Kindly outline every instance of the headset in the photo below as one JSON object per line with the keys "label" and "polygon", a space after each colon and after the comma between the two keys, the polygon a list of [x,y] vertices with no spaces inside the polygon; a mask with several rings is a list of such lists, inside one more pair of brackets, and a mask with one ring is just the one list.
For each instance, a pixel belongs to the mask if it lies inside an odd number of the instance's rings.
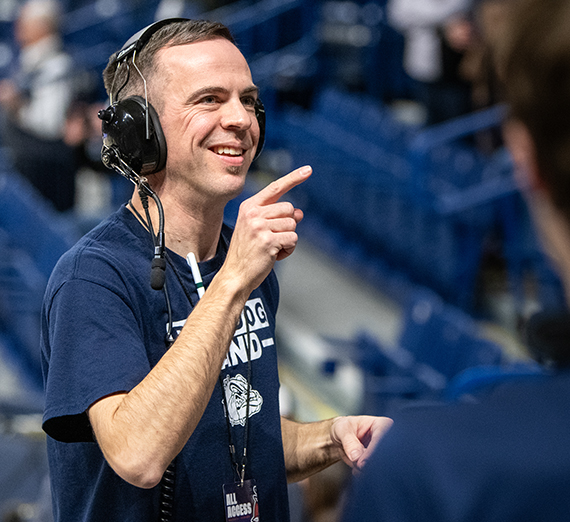
{"label": "headset", "polygon": [[[117,64],[117,71],[132,56],[132,62],[144,81],[145,97],[131,96],[119,101],[113,102],[113,92],[110,93],[110,106],[99,112],[99,117],[102,121],[103,142],[102,161],[109,168],[113,169],[117,160],[116,155],[140,176],[148,176],[163,169],[166,162],[167,146],[157,112],[148,101],[146,90],[146,82],[136,67],[135,58],[150,39],[159,29],[170,24],[190,20],[183,18],[169,18],[155,22],[133,35],[116,55],[112,63]],[[258,158],[262,151],[265,139],[265,110],[262,102],[258,99],[255,105],[255,114],[260,130],[260,136],[254,159]],[[127,178],[132,180],[130,172]]]}
{"label": "headset", "polygon": [[[154,34],[164,26],[174,23],[192,21],[186,18],[167,18],[149,25],[133,35],[116,54],[111,63],[116,65],[115,78],[110,89],[109,106],[98,113],[98,117],[102,120],[102,130],[103,142],[101,157],[103,164],[108,168],[116,171],[131,181],[138,187],[143,205],[147,202],[149,195],[155,200],[159,213],[159,229],[156,238],[149,223],[155,246],[155,251],[151,269],[151,288],[158,290],[163,289],[165,277],[164,217],[160,201],[148,183],[146,177],[163,169],[166,163],[167,153],[167,145],[156,110],[148,101],[146,81],[136,64],[135,58]],[[130,70],[129,57],[133,66],[143,81],[145,97],[135,95],[119,101],[113,101],[114,83],[119,67],[127,65],[127,78],[117,92],[117,96],[128,81]],[[261,100],[257,99],[255,106],[255,114],[260,130],[260,134],[254,160],[261,154],[265,140],[265,128],[266,122],[265,109]]]}

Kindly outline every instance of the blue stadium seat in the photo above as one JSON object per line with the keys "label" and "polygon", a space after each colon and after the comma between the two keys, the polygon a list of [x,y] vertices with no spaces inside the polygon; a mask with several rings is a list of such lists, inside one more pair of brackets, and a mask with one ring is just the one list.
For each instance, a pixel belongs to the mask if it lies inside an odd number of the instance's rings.
{"label": "blue stadium seat", "polygon": [[47,280],[37,269],[29,255],[21,250],[14,248],[8,234],[0,227],[0,249],[2,253],[2,258],[0,262],[0,294],[2,298],[0,302],[0,347],[2,359],[8,363],[11,368],[33,393],[39,393],[42,389],[42,381],[39,344],[40,334],[40,317],[41,303]]}
{"label": "blue stadium seat", "polygon": [[531,361],[525,361],[523,362],[515,362],[503,365],[483,365],[470,367],[457,374],[451,381],[446,390],[445,396],[447,400],[474,400],[483,394],[491,392],[495,387],[504,383],[522,378],[526,379],[531,378],[540,379],[546,377],[547,373],[540,365]]}
{"label": "blue stadium seat", "polygon": [[485,385],[513,375],[525,375],[537,372],[536,367],[529,365],[515,365],[508,362],[500,346],[482,336],[480,329],[473,319],[458,309],[447,304],[429,289],[415,287],[408,296],[408,305],[404,310],[402,331],[395,345],[387,346],[370,334],[363,332],[341,350],[332,350],[332,359],[338,353],[349,353],[351,360],[363,370],[363,396],[362,411],[367,414],[389,415],[396,409],[414,402],[454,400]]}
{"label": "blue stadium seat", "polygon": [[411,352],[416,360],[430,366],[442,374],[449,380],[467,368],[482,365],[489,366],[500,365],[504,359],[503,351],[498,345],[484,338],[474,319],[460,309],[446,303],[438,296],[428,289],[418,289],[404,309],[403,328],[398,342],[399,346]]}
{"label": "blue stadium seat", "polygon": [[[34,520],[51,520],[51,509],[49,491],[47,455],[45,448],[45,438],[15,434],[0,434],[0,519],[5,520],[14,520],[31,519],[24,515],[21,507],[28,507],[28,516],[31,516],[30,507],[37,516]],[[41,515],[48,516],[44,519],[40,518],[39,509],[47,511]]]}

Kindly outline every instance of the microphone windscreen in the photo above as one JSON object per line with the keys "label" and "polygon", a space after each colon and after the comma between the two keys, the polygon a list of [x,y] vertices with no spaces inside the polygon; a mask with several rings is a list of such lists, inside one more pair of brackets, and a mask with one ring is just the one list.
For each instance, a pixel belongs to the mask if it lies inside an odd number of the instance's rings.
{"label": "microphone windscreen", "polygon": [[166,263],[163,258],[153,258],[151,266],[151,272],[150,281],[151,287],[155,290],[160,290],[163,288],[165,281],[165,271]]}

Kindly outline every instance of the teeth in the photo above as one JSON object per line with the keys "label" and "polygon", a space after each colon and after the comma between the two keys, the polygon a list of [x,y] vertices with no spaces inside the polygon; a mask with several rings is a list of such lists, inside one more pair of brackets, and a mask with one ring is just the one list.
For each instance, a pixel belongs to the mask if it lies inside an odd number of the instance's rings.
{"label": "teeth", "polygon": [[241,156],[242,154],[242,150],[240,149],[236,149],[228,147],[221,147],[221,146],[215,148],[215,152],[220,155],[224,154],[226,155],[237,156]]}

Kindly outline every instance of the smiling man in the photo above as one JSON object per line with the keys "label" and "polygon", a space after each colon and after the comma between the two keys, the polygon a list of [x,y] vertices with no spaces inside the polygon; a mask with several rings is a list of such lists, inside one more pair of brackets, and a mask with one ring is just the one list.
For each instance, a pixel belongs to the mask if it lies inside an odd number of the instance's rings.
{"label": "smiling man", "polygon": [[[242,191],[249,166],[261,149],[263,110],[248,65],[222,24],[178,19],[158,22],[135,36],[110,61],[104,75],[112,105],[102,113],[106,158],[112,158],[149,189],[135,190],[132,199],[87,235],[60,260],[50,280],[44,301],[42,347],[46,392],[44,428],[47,433],[55,521],[158,521],[289,520],[286,482],[301,479],[341,459],[359,469],[391,421],[385,418],[343,417],[302,425],[280,418],[275,333],[278,287],[273,264],[293,253],[297,240],[296,228],[303,212],[280,198],[311,175],[311,167],[302,167],[268,185],[241,205],[234,231],[223,223],[224,206]],[[165,261],[165,282],[149,286],[149,273],[153,252]],[[144,138],[141,147],[128,148],[140,133]],[[155,236],[153,224],[165,224]]]}

